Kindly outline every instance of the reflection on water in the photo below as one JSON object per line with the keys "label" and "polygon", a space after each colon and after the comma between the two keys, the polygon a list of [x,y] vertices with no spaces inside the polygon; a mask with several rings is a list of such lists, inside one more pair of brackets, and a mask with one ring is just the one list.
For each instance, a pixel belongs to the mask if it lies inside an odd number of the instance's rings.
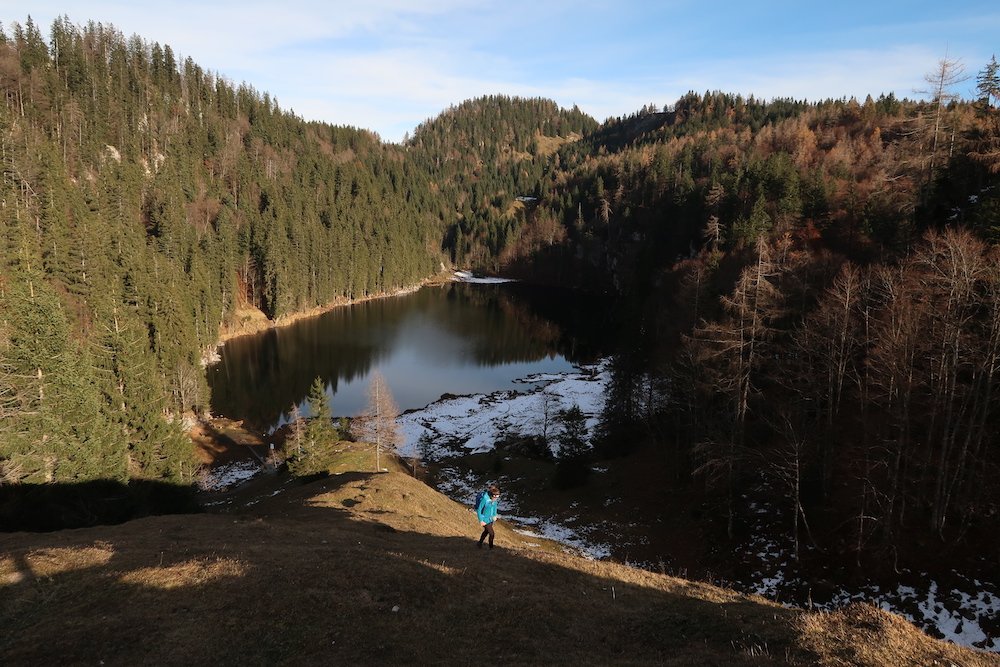
{"label": "reflection on water", "polygon": [[262,427],[278,425],[294,403],[301,405],[315,376],[324,379],[335,415],[357,415],[364,407],[368,375],[377,368],[383,373],[401,410],[422,407],[445,393],[461,394],[487,392],[516,387],[514,380],[536,372],[562,372],[579,363],[590,363],[603,354],[611,323],[606,320],[608,310],[594,296],[517,284],[486,285],[454,283],[422,289],[412,294],[339,308],[318,317],[227,343],[221,351],[221,361],[208,369],[213,413],[241,419]]}

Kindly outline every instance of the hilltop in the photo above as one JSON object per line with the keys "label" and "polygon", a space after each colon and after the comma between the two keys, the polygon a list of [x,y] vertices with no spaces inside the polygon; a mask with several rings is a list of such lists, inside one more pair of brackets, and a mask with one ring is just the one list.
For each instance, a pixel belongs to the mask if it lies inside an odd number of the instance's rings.
{"label": "hilltop", "polygon": [[833,614],[808,614],[734,591],[569,554],[559,546],[500,526],[497,550],[478,550],[475,541],[478,532],[471,511],[397,469],[380,475],[353,471],[286,483],[282,492],[233,512],[149,517],[119,525],[38,534],[18,533],[0,535],[0,624],[0,651],[5,663],[198,664],[388,664],[435,663],[747,665],[794,664],[862,665],[1000,664],[1000,659],[930,639],[900,618],[861,604]]}

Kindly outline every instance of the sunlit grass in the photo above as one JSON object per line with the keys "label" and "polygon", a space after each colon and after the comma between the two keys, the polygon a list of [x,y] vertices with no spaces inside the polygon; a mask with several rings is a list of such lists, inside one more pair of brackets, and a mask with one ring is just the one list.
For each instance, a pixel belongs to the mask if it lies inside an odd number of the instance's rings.
{"label": "sunlit grass", "polygon": [[219,558],[221,559],[197,559],[183,563],[162,567],[147,567],[128,571],[119,578],[120,583],[162,590],[169,590],[187,586],[203,585],[221,579],[243,577],[248,569],[244,564],[236,560]]}

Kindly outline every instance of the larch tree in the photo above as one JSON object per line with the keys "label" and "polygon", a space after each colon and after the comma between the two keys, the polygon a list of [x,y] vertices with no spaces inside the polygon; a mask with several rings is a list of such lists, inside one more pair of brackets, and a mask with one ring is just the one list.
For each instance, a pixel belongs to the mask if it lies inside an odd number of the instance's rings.
{"label": "larch tree", "polygon": [[[289,410],[288,415],[290,426],[290,434],[291,440],[294,445],[296,455],[301,455],[302,451],[302,445],[304,438],[304,434],[305,420],[303,419],[301,411],[297,403],[293,403]],[[287,454],[287,446],[286,448],[286,456]]]}
{"label": "larch tree", "polygon": [[945,123],[945,114],[948,104],[960,97],[953,90],[959,84],[967,80],[964,64],[959,60],[946,57],[939,60],[935,69],[925,75],[924,79],[929,87],[915,92],[928,96],[933,106],[932,119],[930,126],[927,175],[927,184],[933,181],[941,135],[946,130]]}
{"label": "larch tree", "polygon": [[394,450],[403,440],[396,421],[399,411],[384,376],[377,370],[372,373],[369,383],[368,392],[368,402],[364,413],[358,421],[360,437],[375,446],[376,460],[376,472],[381,472],[381,454],[383,449]]}
{"label": "larch tree", "polygon": [[725,242],[724,230],[720,218],[720,208],[726,194],[725,189],[720,183],[714,183],[705,196],[705,209],[710,213],[702,234],[703,239],[709,247],[710,252],[716,253]]}

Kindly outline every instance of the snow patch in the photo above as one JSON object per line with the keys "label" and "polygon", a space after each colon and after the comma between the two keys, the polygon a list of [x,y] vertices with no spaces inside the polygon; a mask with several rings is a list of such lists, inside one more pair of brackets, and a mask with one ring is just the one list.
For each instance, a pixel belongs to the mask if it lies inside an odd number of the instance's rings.
{"label": "snow patch", "polygon": [[205,369],[221,361],[220,345],[216,345],[216,346],[203,350],[200,360],[200,364],[203,369]]}
{"label": "snow patch", "polygon": [[492,450],[498,441],[513,437],[533,437],[547,431],[551,436],[556,430],[555,417],[558,411],[577,405],[585,415],[588,438],[596,427],[605,402],[605,392],[610,379],[607,361],[591,366],[578,368],[576,372],[565,374],[537,374],[528,376],[517,381],[534,387],[526,392],[506,391],[442,399],[423,408],[403,414],[397,420],[404,437],[404,444],[398,449],[402,456],[420,456],[425,459],[436,459],[445,454],[461,449],[471,453]]}
{"label": "snow patch", "polygon": [[521,527],[515,528],[515,532],[530,537],[541,537],[567,545],[571,547],[585,557],[591,560],[602,560],[610,557],[612,552],[610,545],[606,544],[591,542],[582,531],[553,521],[531,517],[509,517]]}
{"label": "snow patch", "polygon": [[202,491],[220,491],[228,489],[250,479],[264,470],[259,463],[255,461],[245,460],[221,465],[209,470],[200,477],[197,483],[198,488]]}
{"label": "snow patch", "polygon": [[497,284],[515,282],[514,279],[494,277],[477,276],[470,272],[466,271],[454,271],[454,277],[455,281],[459,282],[481,284]]}

